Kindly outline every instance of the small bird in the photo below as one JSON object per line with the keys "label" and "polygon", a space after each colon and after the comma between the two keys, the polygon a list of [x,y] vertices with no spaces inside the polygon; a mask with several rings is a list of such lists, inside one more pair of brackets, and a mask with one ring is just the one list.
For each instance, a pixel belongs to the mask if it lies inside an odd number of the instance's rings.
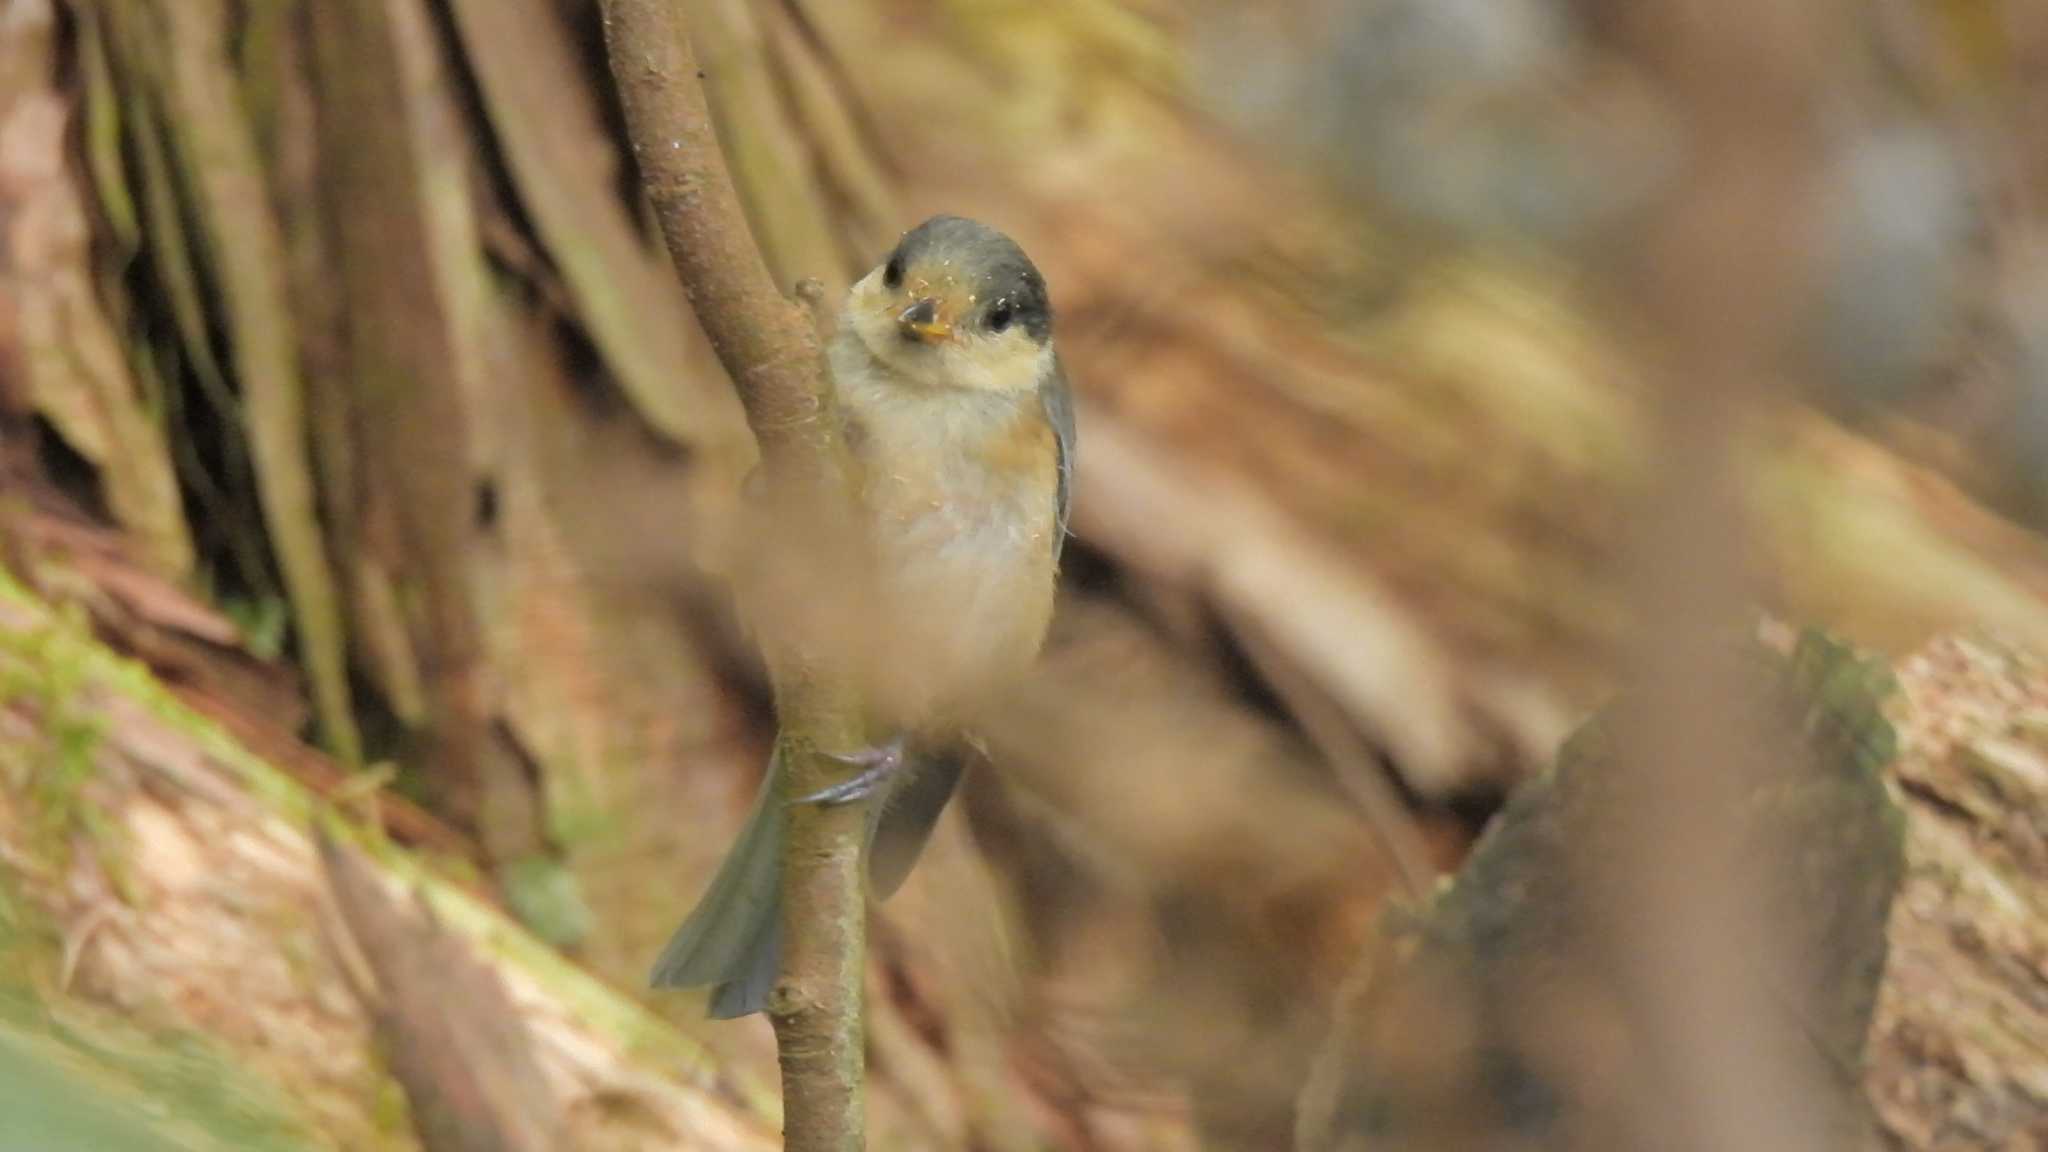
{"label": "small bird", "polygon": [[[885,899],[908,874],[961,776],[964,726],[972,709],[1029,669],[1048,631],[1068,514],[1076,438],[1068,385],[1052,339],[1052,311],[1044,279],[1020,248],[1003,233],[970,219],[938,215],[906,233],[887,259],[851,287],[827,351],[831,376],[879,574],[869,656],[871,708],[893,739],[836,757],[861,771],[846,781],[795,802],[841,804],[870,797],[868,873],[871,891]],[[751,815],[707,892],[661,954],[651,977],[655,987],[714,984],[709,1013],[717,1019],[743,1016],[762,1009],[778,969],[781,817],[776,785],[781,765],[773,760]]]}

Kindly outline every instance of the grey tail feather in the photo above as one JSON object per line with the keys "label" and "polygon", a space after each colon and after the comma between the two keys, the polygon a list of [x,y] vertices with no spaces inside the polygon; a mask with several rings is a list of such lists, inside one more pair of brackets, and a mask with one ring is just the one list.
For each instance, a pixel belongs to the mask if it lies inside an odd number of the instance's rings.
{"label": "grey tail feather", "polygon": [[[778,801],[781,766],[778,754],[772,761],[751,814],[706,893],[664,949],[650,977],[654,987],[686,987],[714,984],[708,1015],[718,1019],[737,1018],[762,1010],[778,974],[780,941],[780,861],[783,824]],[[961,776],[964,764],[957,755],[946,755],[919,764],[898,794],[877,806],[868,859],[871,889],[879,900],[893,894],[910,871]]]}
{"label": "grey tail feather", "polygon": [[731,1019],[747,1016],[763,1010],[778,975],[781,928],[778,916],[771,916],[761,927],[761,934],[751,946],[745,958],[743,968],[715,986],[707,1010],[708,1017],[715,1019]]}
{"label": "grey tail feather", "polygon": [[733,1018],[761,1010],[775,979],[779,961],[780,847],[783,823],[778,807],[780,754],[773,758],[749,819],[705,894],[663,950],[650,977],[654,987],[685,987],[716,983],[710,1010],[714,1018]]}

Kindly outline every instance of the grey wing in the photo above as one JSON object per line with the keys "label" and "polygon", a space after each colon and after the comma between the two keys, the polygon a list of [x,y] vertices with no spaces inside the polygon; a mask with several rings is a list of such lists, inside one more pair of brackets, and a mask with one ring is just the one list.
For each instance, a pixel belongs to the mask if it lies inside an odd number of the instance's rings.
{"label": "grey wing", "polygon": [[922,756],[911,768],[910,778],[894,790],[873,818],[868,859],[870,886],[877,899],[886,899],[902,885],[926,845],[965,768],[965,757],[956,749],[947,749],[936,755]]}
{"label": "grey wing", "polygon": [[1055,355],[1053,371],[1040,388],[1040,397],[1047,417],[1056,434],[1058,476],[1056,538],[1053,546],[1055,563],[1059,559],[1068,531],[1071,500],[1071,484],[1077,445],[1072,399],[1063,365]]}

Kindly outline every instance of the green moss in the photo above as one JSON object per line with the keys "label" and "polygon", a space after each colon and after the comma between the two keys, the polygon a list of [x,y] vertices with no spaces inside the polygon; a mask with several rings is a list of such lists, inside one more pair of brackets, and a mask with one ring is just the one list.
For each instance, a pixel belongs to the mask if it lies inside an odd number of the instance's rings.
{"label": "green moss", "polygon": [[323,1146],[274,1091],[247,1075],[205,1039],[182,1033],[151,1033],[114,1018],[110,1013],[48,1002],[24,984],[0,985],[0,1113],[8,1118],[0,1148],[182,1149],[263,1152],[296,1152]]}
{"label": "green moss", "polygon": [[57,935],[44,919],[35,914],[35,906],[24,898],[18,888],[18,876],[10,870],[0,867],[0,986],[7,981],[25,981],[55,971],[55,960],[60,944]]}
{"label": "green moss", "polygon": [[77,655],[88,634],[82,611],[71,605],[66,610],[44,615],[35,627],[19,632],[0,634],[0,710],[19,710],[34,718],[34,738],[0,750],[7,786],[27,797],[33,816],[33,832],[40,855],[55,860],[67,860],[74,834],[83,830],[96,840],[113,842],[108,830],[80,803],[81,791],[94,774],[98,749],[104,734],[100,719],[83,705],[88,672]]}
{"label": "green moss", "polygon": [[83,6],[77,15],[78,55],[83,84],[85,115],[83,133],[84,154],[104,220],[123,255],[133,253],[140,239],[140,218],[121,157],[122,112],[104,41],[90,6]]}
{"label": "green moss", "polygon": [[373,1040],[370,1058],[364,1062],[370,1079],[367,1095],[371,1099],[370,1120],[375,1131],[400,1143],[410,1143],[414,1134],[408,1097],[389,1065],[385,1048],[380,1037]]}
{"label": "green moss", "polygon": [[[595,794],[581,774],[566,772],[556,774],[548,780],[547,797],[548,832],[553,842],[571,850],[583,845],[615,841],[624,833],[625,823],[620,814],[612,810]],[[624,768],[608,773],[615,778],[624,778]]]}
{"label": "green moss", "polygon": [[252,128],[266,155],[275,155],[282,124],[282,103],[281,78],[285,75],[284,45],[294,4],[293,0],[244,0],[239,6],[241,19],[235,46],[236,63],[242,101]]}
{"label": "green moss", "polygon": [[559,946],[573,946],[588,938],[591,930],[591,914],[573,874],[557,859],[544,853],[536,853],[512,862],[501,870],[500,877],[507,902],[520,921],[543,939]]}
{"label": "green moss", "polygon": [[[52,610],[0,571],[0,604],[34,622],[20,632],[0,628],[0,656],[30,633],[42,633],[48,661],[73,670],[79,684],[120,695],[190,741],[199,752],[235,775],[253,798],[279,816],[306,828],[319,812],[336,838],[369,853],[385,871],[401,882],[422,890],[445,925],[516,969],[557,998],[570,1016],[644,1063],[657,1068],[711,1074],[715,1067],[703,1049],[636,1003],[589,975],[492,907],[451,883],[445,874],[374,835],[339,820],[302,786],[233,740],[211,721],[190,710],[140,666],[101,647],[81,628],[49,628]],[[748,1103],[765,1116],[777,1114],[773,1092],[748,1086]]]}
{"label": "green moss", "polygon": [[0,1118],[0,1151],[89,1148],[99,1152],[143,1152],[147,1150],[289,1152],[324,1147],[273,1089],[243,1071],[226,1052],[209,1039],[181,1031],[144,1029],[114,1011],[55,994],[61,935],[17,889],[14,874],[0,868]]}
{"label": "green moss", "polygon": [[283,653],[290,623],[289,605],[279,596],[262,596],[245,600],[229,600],[222,604],[222,610],[236,626],[248,650],[260,660],[273,660]]}

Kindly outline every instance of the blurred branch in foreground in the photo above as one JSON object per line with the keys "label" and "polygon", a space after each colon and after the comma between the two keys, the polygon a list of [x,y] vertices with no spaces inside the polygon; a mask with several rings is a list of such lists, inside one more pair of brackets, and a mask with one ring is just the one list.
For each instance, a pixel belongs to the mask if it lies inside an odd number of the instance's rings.
{"label": "blurred branch in foreground", "polygon": [[[1623,556],[1634,622],[1620,670],[1638,696],[1617,737],[1623,767],[1597,837],[1578,835],[1570,875],[1592,926],[1590,961],[1628,1032],[1628,1065],[1646,1073],[1615,1107],[1579,1117],[1557,1138],[1593,1148],[1663,1142],[1689,1148],[1831,1145],[1852,1138],[1822,1088],[1830,1071],[1773,1018],[1769,981],[1806,965],[1790,907],[1767,902],[1768,878],[1794,866],[1788,840],[1769,853],[1730,852],[1744,803],[1783,767],[1783,738],[1756,712],[1734,644],[1759,597],[1743,461],[1755,424],[1798,394],[1803,350],[1820,346],[1817,258],[1825,243],[1820,231],[1827,134],[1841,118],[1854,39],[1844,22],[1849,6],[1522,4],[1495,6],[1374,0],[1340,9],[1308,5],[1310,22],[1327,16],[1335,39],[1312,51],[1309,79],[1250,88],[1255,114],[1306,109],[1295,143],[1309,143],[1341,182],[1438,246],[1519,246],[1562,255],[1596,287],[1630,374],[1643,380],[1646,443],[1639,519]],[[1877,276],[1859,259],[1837,260],[1831,302],[1860,307],[1894,274],[1938,289],[1924,269],[1902,274],[1883,247],[1908,234],[1894,215],[1845,241],[1886,268]],[[1927,340],[1880,346],[1910,375]],[[1933,261],[1954,257],[1958,229],[1935,226]],[[1932,305],[1905,310],[1940,334],[1942,317]],[[1943,198],[1931,194],[1906,209],[1940,216]],[[1603,1082],[1605,1070],[1583,1069],[1575,1093]]]}
{"label": "blurred branch in foreground", "polygon": [[[1611,872],[1641,865],[1629,826],[1640,818],[1640,769],[1626,758],[1640,693],[1612,704],[1566,743],[1553,769],[1521,790],[1482,837],[1452,886],[1427,905],[1392,913],[1353,969],[1313,1079],[1303,1094],[1297,1146],[1303,1151],[1493,1148],[1628,1148],[1663,1142],[1669,1133],[1672,1065],[1656,1056],[1658,1024],[1631,1007],[1607,951],[1606,907],[1588,907],[1582,879],[1589,867]],[[1804,1048],[1827,1069],[1808,1103],[1860,1121],[1867,1113],[1860,1072],[1887,953],[1886,920],[1902,875],[1904,821],[1885,784],[1898,742],[1883,710],[1894,686],[1888,670],[1816,634],[1807,634],[1788,657],[1756,645],[1740,655],[1744,691],[1761,722],[1790,737],[1785,773],[1769,780],[1723,765],[1754,791],[1740,798],[1742,817],[1700,866],[1723,875],[1745,854],[1800,862],[1775,874],[1763,893],[1773,926],[1786,925],[1811,966],[1811,979],[1771,984],[1768,1003],[1745,1021],[1772,1042]],[[1736,1114],[1756,1103],[1746,1098],[1717,1105]]]}
{"label": "blurred branch in foreground", "polygon": [[[1786,773],[1797,725],[1778,725],[1756,705],[1751,673],[1730,641],[1753,615],[1759,586],[1740,470],[1740,439],[1770,396],[1798,379],[1785,351],[1802,335],[1797,318],[1810,312],[1819,137],[1838,67],[1841,4],[1693,3],[1671,0],[1622,15],[1618,39],[1663,100],[1676,154],[1672,179],[1651,196],[1639,227],[1624,227],[1584,258],[1596,266],[1612,261],[1616,322],[1649,386],[1651,471],[1628,565],[1639,622],[1624,672],[1642,702],[1618,733],[1623,801],[1609,810],[1598,838],[1580,842],[1572,870],[1595,926],[1597,968],[1614,978],[1647,1083],[1627,1096],[1617,1124],[1589,1134],[1594,1147],[1663,1142],[1680,1149],[1854,1147],[1860,1110],[1831,1101],[1823,1055],[1791,1029],[1775,1026],[1774,977],[1797,1019],[1814,1012],[1813,991],[1833,987],[1806,977],[1821,958],[1795,930],[1809,903],[1768,899],[1773,877],[1802,872],[1800,834],[1774,836],[1761,851],[1730,851],[1755,792]],[[1862,909],[1839,884],[1897,875],[1895,868],[1831,869],[1835,900]]]}

